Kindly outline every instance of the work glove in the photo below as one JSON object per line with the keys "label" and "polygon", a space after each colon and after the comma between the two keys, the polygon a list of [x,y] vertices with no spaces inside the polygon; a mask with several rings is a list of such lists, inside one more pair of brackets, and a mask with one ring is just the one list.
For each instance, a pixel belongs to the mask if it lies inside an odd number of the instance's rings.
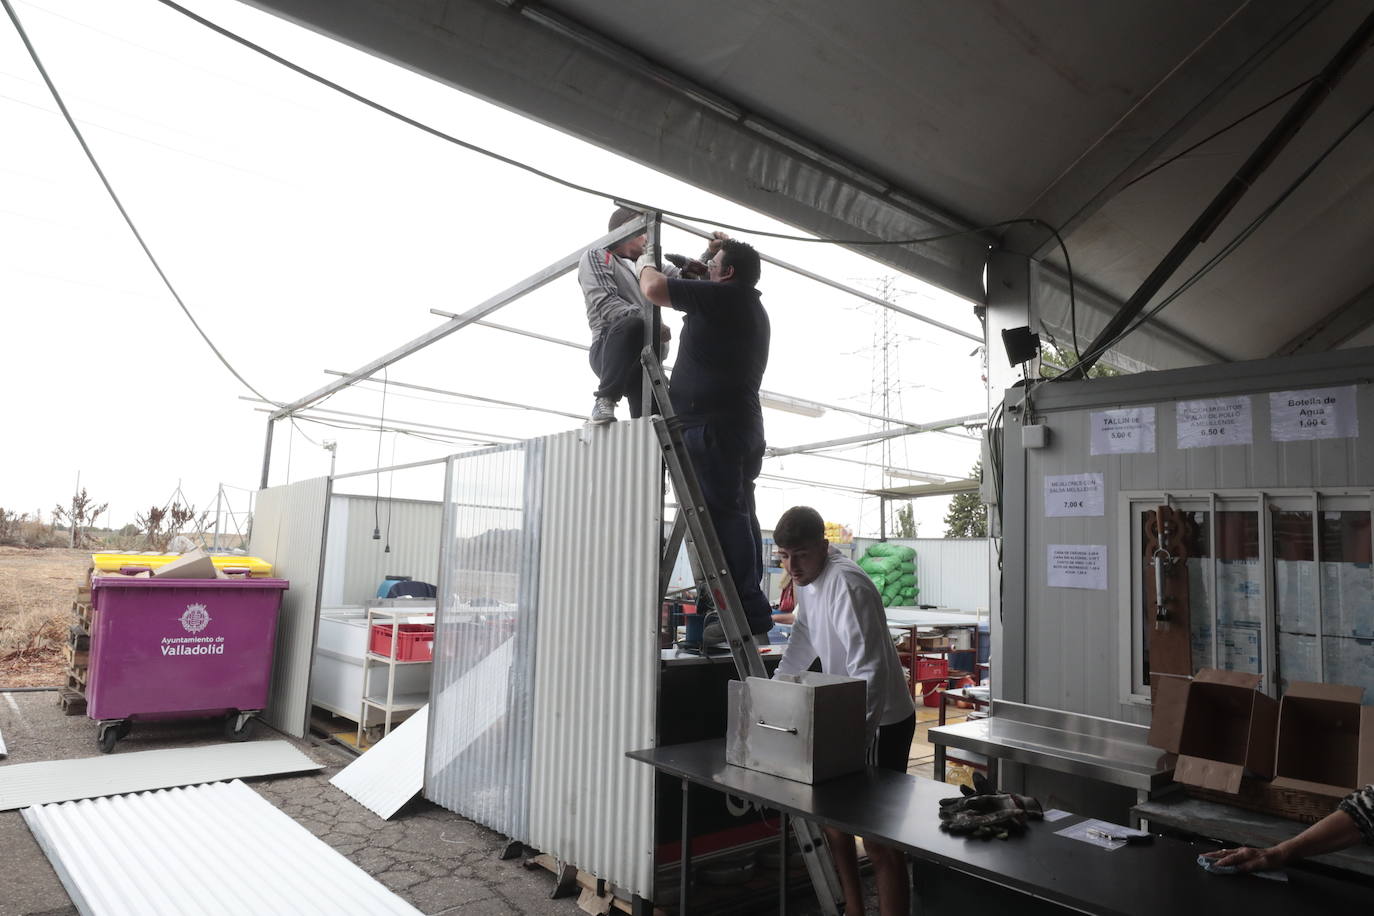
{"label": "work glove", "polygon": [[657,249],[653,246],[646,246],[644,253],[636,260],[636,277],[641,276],[643,272],[646,268],[651,268],[658,269],[658,260]]}
{"label": "work glove", "polygon": [[689,259],[682,255],[678,254],[668,253],[663,256],[666,261],[681,269],[687,266]]}
{"label": "work glove", "polygon": [[940,800],[941,829],[952,834],[984,839],[996,838],[1001,839],[1024,832],[1030,819],[1042,819],[1043,809],[1035,798],[1007,793],[991,794],[972,794]]}

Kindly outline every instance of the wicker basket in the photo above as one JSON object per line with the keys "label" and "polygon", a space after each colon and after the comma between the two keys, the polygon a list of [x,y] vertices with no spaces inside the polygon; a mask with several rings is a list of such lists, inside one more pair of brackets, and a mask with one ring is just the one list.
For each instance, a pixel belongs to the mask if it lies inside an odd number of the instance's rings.
{"label": "wicker basket", "polygon": [[1233,794],[1188,785],[1184,785],[1185,792],[1190,796],[1240,808],[1269,814],[1307,824],[1314,823],[1337,809],[1340,798],[1300,790],[1277,787],[1268,782],[1244,777],[1239,793]]}

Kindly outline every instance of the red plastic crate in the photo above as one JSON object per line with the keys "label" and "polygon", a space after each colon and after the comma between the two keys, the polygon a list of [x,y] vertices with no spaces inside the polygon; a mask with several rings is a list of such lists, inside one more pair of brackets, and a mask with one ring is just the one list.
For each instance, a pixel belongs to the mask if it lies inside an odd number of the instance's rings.
{"label": "red plastic crate", "polygon": [[915,656],[916,671],[915,680],[921,680],[935,678],[945,678],[948,674],[948,662],[946,658],[940,657]]}
{"label": "red plastic crate", "polygon": [[[401,661],[426,661],[432,659],[434,635],[434,626],[430,624],[400,624],[395,627],[397,634],[397,649],[395,659]],[[392,624],[373,624],[371,629],[369,651],[380,656],[391,657]]]}

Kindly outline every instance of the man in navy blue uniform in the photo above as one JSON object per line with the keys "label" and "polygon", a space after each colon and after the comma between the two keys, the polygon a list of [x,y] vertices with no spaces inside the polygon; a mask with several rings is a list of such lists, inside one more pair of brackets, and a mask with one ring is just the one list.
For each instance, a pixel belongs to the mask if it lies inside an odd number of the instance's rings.
{"label": "man in navy blue uniform", "polygon": [[[759,391],[769,352],[770,324],[756,287],[760,274],[760,258],[750,244],[726,238],[708,263],[707,280],[671,279],[654,267],[652,251],[638,259],[641,292],[652,302],[685,313],[679,349],[669,387],[670,403],[682,422],[684,439],[751,630],[758,642],[766,642],[771,609],[760,587],[763,569],[762,540],[755,510],[754,483],[761,470],[765,442]],[[706,627],[705,643],[721,643],[724,633],[718,624]]]}

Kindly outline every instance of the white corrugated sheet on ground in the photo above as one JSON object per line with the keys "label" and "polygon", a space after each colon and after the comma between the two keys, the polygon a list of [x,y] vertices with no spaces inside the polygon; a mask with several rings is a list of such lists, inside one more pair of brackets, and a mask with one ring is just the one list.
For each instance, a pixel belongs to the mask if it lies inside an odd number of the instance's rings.
{"label": "white corrugated sheet on ground", "polygon": [[0,757],[7,756],[7,748],[4,742],[2,733],[0,735]]}
{"label": "white corrugated sheet on ground", "polygon": [[429,706],[425,705],[365,753],[335,775],[329,782],[384,819],[388,819],[423,789],[426,741],[428,729]]}
{"label": "white corrugated sheet on ground", "polygon": [[416,914],[420,912],[238,780],[228,782],[26,808],[23,816],[80,913],[98,916],[184,916],[239,913],[268,914]]}
{"label": "white corrugated sheet on ground", "polygon": [[18,764],[0,768],[0,811],[43,804],[239,778],[314,770],[323,767],[282,739],[103,755],[97,757]]}

